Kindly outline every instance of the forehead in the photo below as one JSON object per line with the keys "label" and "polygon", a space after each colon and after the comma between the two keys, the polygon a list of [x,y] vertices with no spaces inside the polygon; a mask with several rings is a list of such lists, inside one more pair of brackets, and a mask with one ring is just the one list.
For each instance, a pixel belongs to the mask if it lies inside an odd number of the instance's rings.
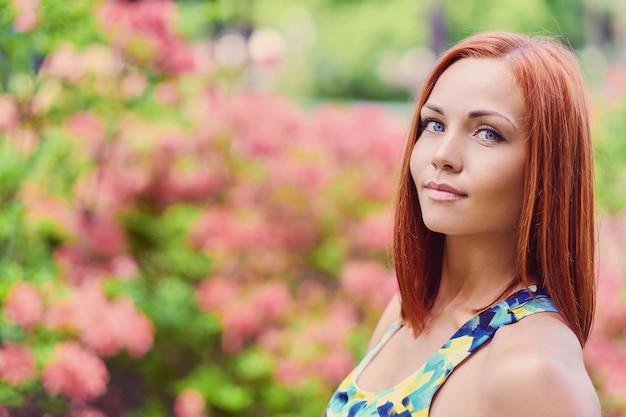
{"label": "forehead", "polygon": [[467,111],[480,110],[492,110],[504,112],[516,119],[523,119],[524,105],[521,92],[508,62],[504,59],[488,58],[463,58],[453,64],[444,71],[436,82],[434,87],[427,101],[451,110]]}

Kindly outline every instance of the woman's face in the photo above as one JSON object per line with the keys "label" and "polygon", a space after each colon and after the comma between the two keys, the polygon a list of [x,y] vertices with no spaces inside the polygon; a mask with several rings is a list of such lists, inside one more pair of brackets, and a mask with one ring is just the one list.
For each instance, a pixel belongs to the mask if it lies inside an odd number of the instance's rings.
{"label": "woman's face", "polygon": [[523,99],[512,73],[505,60],[486,58],[465,58],[453,64],[441,75],[420,113],[422,132],[415,145],[411,157],[411,173],[416,186],[424,223],[430,230],[448,235],[462,235],[509,234],[516,237],[524,190],[524,167],[527,146],[526,142]]}

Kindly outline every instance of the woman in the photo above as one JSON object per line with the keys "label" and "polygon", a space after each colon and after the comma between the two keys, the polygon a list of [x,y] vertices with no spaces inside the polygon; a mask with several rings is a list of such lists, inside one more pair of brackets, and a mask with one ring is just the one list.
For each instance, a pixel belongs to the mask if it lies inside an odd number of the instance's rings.
{"label": "woman", "polygon": [[599,401],[584,366],[581,348],[589,335],[595,304],[594,267],[594,226],[592,153],[583,81],[576,60],[568,50],[553,40],[499,32],[474,35],[444,53],[425,83],[420,94],[401,173],[394,237],[394,257],[400,292],[388,305],[373,335],[368,354],[335,392],[326,411],[327,416],[427,416],[436,417],[535,416],[600,417]]}

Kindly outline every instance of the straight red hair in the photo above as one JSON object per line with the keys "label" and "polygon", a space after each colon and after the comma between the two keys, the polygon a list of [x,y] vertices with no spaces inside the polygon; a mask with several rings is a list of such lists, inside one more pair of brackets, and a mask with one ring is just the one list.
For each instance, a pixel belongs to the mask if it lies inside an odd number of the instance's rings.
{"label": "straight red hair", "polygon": [[594,271],[595,233],[593,159],[584,82],[576,59],[568,49],[553,39],[500,32],[488,32],[469,37],[447,51],[439,60],[424,84],[419,95],[404,156],[396,206],[394,233],[394,262],[399,284],[402,316],[416,334],[422,332],[428,324],[430,310],[438,292],[442,265],[444,236],[427,229],[423,222],[415,185],[410,172],[410,159],[413,148],[420,135],[420,111],[442,73],[456,61],[466,58],[498,58],[509,63],[524,101],[528,140],[528,152],[525,164],[525,183],[523,203],[518,230],[517,276],[496,301],[502,299],[517,285],[528,286],[535,282],[546,288],[563,318],[584,346],[588,337],[595,311],[595,276]]}

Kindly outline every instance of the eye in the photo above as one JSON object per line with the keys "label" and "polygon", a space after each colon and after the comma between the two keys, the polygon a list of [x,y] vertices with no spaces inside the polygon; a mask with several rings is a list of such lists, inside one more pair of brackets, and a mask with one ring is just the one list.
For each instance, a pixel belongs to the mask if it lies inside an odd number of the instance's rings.
{"label": "eye", "polygon": [[480,126],[475,132],[474,136],[484,141],[489,142],[500,142],[505,140],[503,136],[495,129],[489,126]]}
{"label": "eye", "polygon": [[435,119],[426,119],[421,121],[422,130],[425,131],[436,133],[444,132],[445,129],[443,124],[439,121]]}

